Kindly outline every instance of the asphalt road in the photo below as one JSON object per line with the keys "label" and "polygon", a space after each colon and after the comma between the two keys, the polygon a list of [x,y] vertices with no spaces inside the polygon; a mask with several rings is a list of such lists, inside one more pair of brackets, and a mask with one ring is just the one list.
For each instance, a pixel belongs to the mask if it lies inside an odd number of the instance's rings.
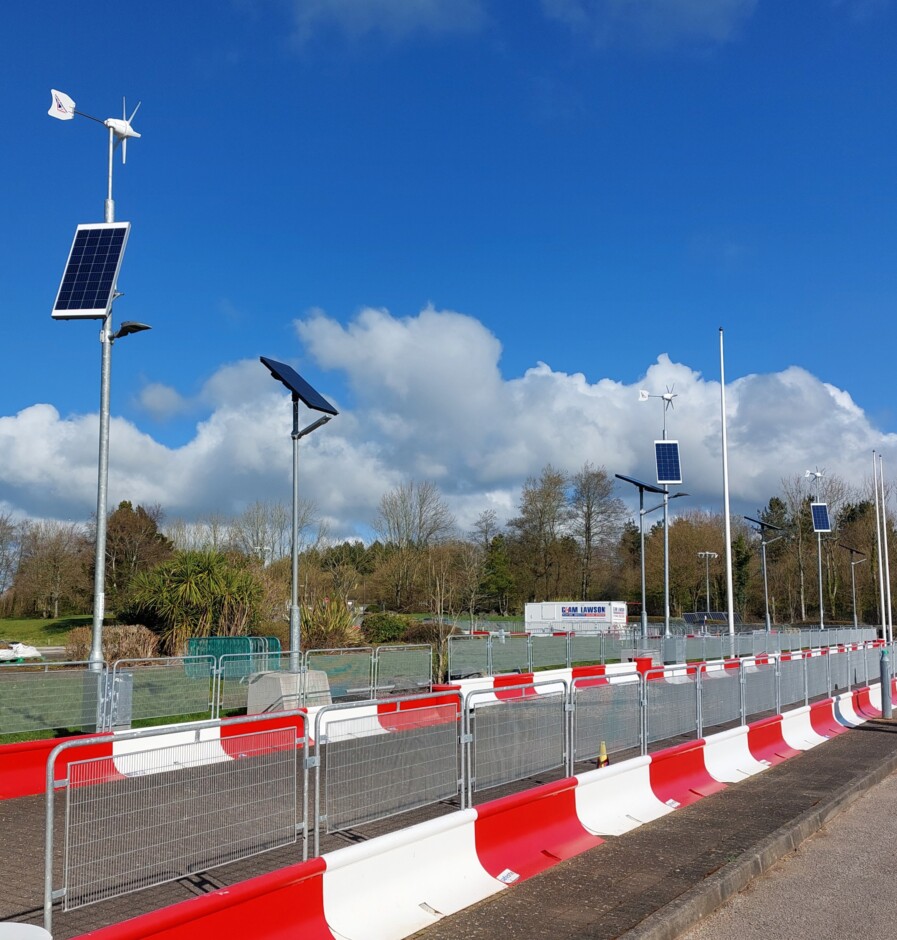
{"label": "asphalt road", "polygon": [[892,775],[866,793],[804,843],[696,927],[682,935],[682,940],[788,940],[805,937],[814,940],[842,940],[847,937],[883,938],[897,934],[897,891],[893,855],[897,834],[897,775]]}

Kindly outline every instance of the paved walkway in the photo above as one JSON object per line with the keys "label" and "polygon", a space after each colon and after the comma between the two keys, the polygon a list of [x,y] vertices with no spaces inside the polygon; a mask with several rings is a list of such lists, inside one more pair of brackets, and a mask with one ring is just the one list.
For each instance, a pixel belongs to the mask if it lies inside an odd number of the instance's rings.
{"label": "paved walkway", "polygon": [[[872,721],[747,780],[628,833],[429,928],[415,936],[420,940],[542,940],[616,940],[668,940],[678,937],[794,849],[872,787],[887,779],[887,786],[870,794],[871,813],[882,812],[881,823],[893,839],[896,827],[891,803],[884,802],[897,787],[891,775],[897,768],[897,726]],[[826,879],[782,902],[800,913],[810,904],[846,906],[845,898],[854,888],[846,888],[838,864]],[[852,929],[828,934],[802,930],[803,918],[783,932],[747,934],[739,924],[731,934],[707,932],[701,938],[801,937],[851,936],[860,925],[865,936],[865,911],[871,900],[853,909]],[[854,857],[862,857],[862,868],[853,867],[854,880],[866,878],[871,862],[853,848]],[[892,915],[890,928],[878,936],[893,935],[894,888],[886,896]]]}

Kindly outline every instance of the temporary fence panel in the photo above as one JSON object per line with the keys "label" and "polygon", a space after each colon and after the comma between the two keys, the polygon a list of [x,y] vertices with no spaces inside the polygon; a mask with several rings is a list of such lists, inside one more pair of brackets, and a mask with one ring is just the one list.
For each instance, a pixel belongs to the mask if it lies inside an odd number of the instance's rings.
{"label": "temporary fence panel", "polygon": [[181,720],[200,720],[213,717],[216,660],[210,656],[178,657],[117,660],[113,665],[110,684],[106,692],[105,727],[121,727],[137,720],[177,717]]}
{"label": "temporary fence panel", "polygon": [[484,676],[489,674],[489,638],[478,636],[450,636],[448,640],[448,677],[450,681],[476,676]]}
{"label": "temporary fence panel", "polygon": [[540,669],[569,667],[569,642],[571,638],[566,635],[538,635],[533,637],[531,642],[532,652],[532,666],[534,670]]}
{"label": "temporary fence panel", "polygon": [[64,662],[66,663],[0,664],[0,734],[20,733],[56,729],[81,730],[102,727],[102,703],[106,680],[106,667],[104,663],[98,671],[89,670],[87,662]]}
{"label": "temporary fence panel", "polygon": [[569,637],[570,659],[570,665],[585,665],[603,663],[609,660],[619,660],[621,656],[621,641],[617,637],[594,634],[574,634]]}
{"label": "temporary fence panel", "polygon": [[744,684],[744,716],[746,721],[752,715],[758,715],[764,712],[772,712],[776,710],[776,660],[771,658],[766,662],[759,663],[755,660],[749,660],[742,664],[742,672]]}
{"label": "temporary fence panel", "polygon": [[830,694],[834,695],[850,688],[850,673],[849,669],[851,653],[846,650],[838,651],[832,650],[829,655]]}
{"label": "temporary fence panel", "polygon": [[376,697],[387,695],[412,695],[430,691],[432,684],[433,662],[433,650],[431,645],[416,645],[414,646],[381,646],[376,649],[374,666],[376,681]]}
{"label": "temporary fence panel", "polygon": [[[66,787],[64,886],[61,892],[49,892],[45,898],[45,926],[49,927],[53,898],[61,894],[66,911],[173,880],[295,842],[304,827],[298,796],[296,727],[292,726],[228,737],[230,758],[222,751],[219,739],[200,740],[164,746],[164,729],[154,729],[150,741],[159,746],[132,755],[134,769],[125,777],[111,756],[70,762],[67,780],[55,781],[53,788]],[[48,790],[48,864],[52,863],[53,803]],[[63,745],[52,754],[48,775],[52,775],[55,758],[68,746]]]}
{"label": "temporary fence panel", "polygon": [[720,725],[741,720],[741,672],[740,667],[734,669],[724,668],[704,669],[701,673],[699,682],[701,699],[701,729],[710,729]]}
{"label": "temporary fence panel", "polygon": [[491,660],[491,671],[493,675],[513,673],[523,673],[531,671],[530,648],[530,640],[529,636],[513,635],[507,635],[501,633],[490,636]]}
{"label": "temporary fence panel", "polygon": [[[280,672],[289,665],[289,654],[255,653],[224,654],[217,659],[218,686],[217,691],[217,714],[222,715],[249,712],[248,703],[250,686],[262,675],[272,672]],[[298,708],[303,703],[298,699],[285,703],[285,708]]]}
{"label": "temporary fence panel", "polygon": [[792,705],[805,703],[807,698],[806,681],[806,659],[802,658],[779,659],[779,703],[781,708],[785,709]]}
{"label": "temporary fence panel", "polygon": [[[495,701],[492,691],[473,692],[469,695],[467,716],[471,758],[469,766],[471,793],[518,780],[566,765],[566,683],[553,682],[506,688],[504,692],[517,697]],[[539,688],[559,690],[536,692]]]}
{"label": "temporary fence panel", "polygon": [[327,650],[308,650],[305,655],[305,671],[321,671],[327,674],[329,686],[329,693],[332,700],[353,701],[369,699],[373,698],[373,687],[374,675],[373,671],[374,653],[373,648],[350,648]]}
{"label": "temporary fence panel", "polygon": [[804,659],[807,673],[807,694],[809,700],[829,695],[828,660],[827,655],[812,655]]}
{"label": "temporary fence panel", "polygon": [[577,679],[573,685],[573,762],[593,759],[598,756],[603,742],[608,755],[641,747],[641,716],[640,712],[641,684],[638,676],[626,676],[623,681],[597,685],[595,679]]}
{"label": "temporary fence panel", "polygon": [[371,715],[371,704],[327,706],[316,715],[315,741],[318,770],[316,789],[316,820],[330,833],[384,818],[457,796],[460,790],[460,725],[461,695],[440,693],[440,703],[431,705],[419,698],[391,700]]}
{"label": "temporary fence panel", "polygon": [[696,736],[698,722],[696,680],[695,675],[665,675],[664,670],[658,669],[645,672],[646,732],[645,738],[647,744],[654,743],[681,735]]}

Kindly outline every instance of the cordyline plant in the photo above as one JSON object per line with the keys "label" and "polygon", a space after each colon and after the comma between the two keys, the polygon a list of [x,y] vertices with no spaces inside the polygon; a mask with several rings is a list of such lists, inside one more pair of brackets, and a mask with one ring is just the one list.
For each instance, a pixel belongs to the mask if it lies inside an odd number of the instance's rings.
{"label": "cordyline plant", "polygon": [[159,634],[166,653],[176,656],[185,652],[188,639],[192,637],[245,635],[253,630],[261,620],[265,597],[265,589],[256,573],[244,562],[213,551],[188,551],[180,553],[149,571],[138,573],[131,582],[129,612]]}

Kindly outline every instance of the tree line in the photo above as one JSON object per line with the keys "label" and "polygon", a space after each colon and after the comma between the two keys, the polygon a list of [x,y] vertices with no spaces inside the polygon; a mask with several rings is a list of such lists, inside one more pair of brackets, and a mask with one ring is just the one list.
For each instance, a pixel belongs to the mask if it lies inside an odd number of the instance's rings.
{"label": "tree line", "polygon": [[[308,620],[317,619],[349,638],[353,612],[361,608],[430,614],[433,620],[521,614],[525,602],[544,600],[628,600],[637,616],[640,598],[640,542],[638,525],[615,492],[614,482],[604,468],[587,463],[571,474],[549,465],[523,483],[514,515],[503,523],[491,507],[480,512],[469,531],[460,530],[443,494],[433,482],[410,480],[383,494],[371,523],[374,539],[334,542],[312,503],[300,506],[300,598]],[[108,516],[106,561],[107,609],[118,622],[145,623],[165,638],[168,650],[179,648],[190,633],[284,632],[290,585],[291,508],[280,503],[257,502],[236,516],[213,515],[194,521],[166,520],[161,506],[135,506],[125,500]],[[0,513],[0,615],[50,618],[92,610],[94,528],[65,522],[18,520]],[[870,492],[854,489],[834,475],[825,477],[820,497],[827,502],[836,529],[821,539],[825,622],[853,620],[852,575],[855,581],[859,620],[881,622],[874,503]],[[770,614],[775,624],[818,621],[817,543],[809,511],[813,496],[801,476],[783,479],[780,490],[755,515],[769,526],[767,552]],[[672,615],[726,608],[724,517],[705,510],[686,510],[670,522],[670,602]],[[765,606],[758,534],[740,517],[731,521],[735,608],[746,621],[763,622]],[[648,615],[663,613],[663,536],[660,512],[644,519]],[[717,553],[709,564],[699,553]],[[889,546],[897,544],[889,526]]]}

